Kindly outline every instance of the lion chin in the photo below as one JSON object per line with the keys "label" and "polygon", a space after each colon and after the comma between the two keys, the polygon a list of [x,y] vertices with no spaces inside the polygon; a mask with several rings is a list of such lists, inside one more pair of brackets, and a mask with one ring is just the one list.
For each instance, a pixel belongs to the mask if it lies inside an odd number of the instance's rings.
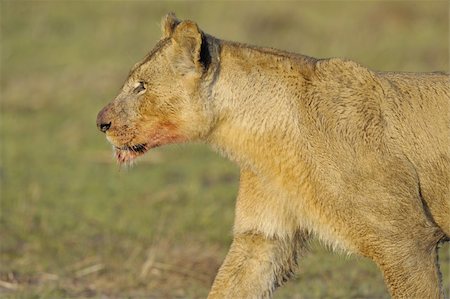
{"label": "lion chin", "polygon": [[149,149],[149,147],[145,144],[137,144],[139,145],[130,146],[118,147],[114,147],[114,155],[117,161],[120,165],[128,165],[132,163],[135,159],[145,154]]}

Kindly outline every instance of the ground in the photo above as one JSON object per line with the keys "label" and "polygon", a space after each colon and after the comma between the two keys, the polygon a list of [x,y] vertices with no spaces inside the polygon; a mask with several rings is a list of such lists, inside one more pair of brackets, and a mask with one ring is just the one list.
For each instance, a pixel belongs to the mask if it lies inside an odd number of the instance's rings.
{"label": "ground", "polygon": [[[207,32],[222,38],[284,49],[318,57],[348,57],[376,70],[424,71],[449,70],[449,22],[447,2],[200,2],[150,2],[132,1],[56,2],[1,1],[1,7],[1,87],[1,149],[0,172],[1,187],[0,248],[0,297],[13,298],[105,297],[110,298],[204,298],[231,241],[234,202],[237,191],[238,168],[202,145],[176,145],[152,150],[132,169],[121,169],[115,164],[110,147],[95,127],[96,112],[115,96],[132,65],[146,55],[160,36],[159,19],[172,10],[181,18],[192,18]],[[380,273],[370,261],[359,257],[333,254],[319,243],[313,243],[311,254],[304,259],[295,279],[276,292],[275,298],[388,298]],[[440,259],[447,295],[450,283],[448,243],[440,249]]]}

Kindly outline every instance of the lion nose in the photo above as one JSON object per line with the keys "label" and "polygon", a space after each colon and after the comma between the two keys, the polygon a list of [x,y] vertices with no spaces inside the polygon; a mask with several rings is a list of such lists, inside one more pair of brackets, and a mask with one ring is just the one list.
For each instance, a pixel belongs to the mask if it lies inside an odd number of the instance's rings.
{"label": "lion nose", "polygon": [[97,126],[100,131],[104,133],[109,130],[112,124],[107,118],[106,111],[107,111],[107,107],[105,107],[98,113],[96,121]]}

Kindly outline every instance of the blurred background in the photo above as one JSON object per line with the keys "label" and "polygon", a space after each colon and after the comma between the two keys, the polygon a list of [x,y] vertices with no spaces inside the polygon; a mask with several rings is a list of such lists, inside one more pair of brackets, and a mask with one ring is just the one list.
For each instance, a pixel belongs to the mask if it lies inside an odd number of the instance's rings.
{"label": "blurred background", "polygon": [[[204,298],[231,242],[234,204],[238,185],[238,168],[202,145],[168,146],[151,150],[133,169],[119,169],[112,157],[111,147],[95,126],[96,113],[115,96],[133,64],[143,58],[160,37],[160,20],[168,11],[175,11],[179,17],[195,20],[203,30],[220,38],[284,49],[320,58],[338,56],[352,59],[375,70],[418,71],[449,71],[449,7],[447,1],[337,2],[156,2],[134,1],[1,1],[1,140],[0,297],[23,298]],[[296,278],[275,293],[275,298],[389,298],[381,276],[373,264],[364,258],[334,254],[318,243],[313,243],[310,255],[303,259]],[[449,245],[440,248],[440,259],[447,296],[449,285]]]}

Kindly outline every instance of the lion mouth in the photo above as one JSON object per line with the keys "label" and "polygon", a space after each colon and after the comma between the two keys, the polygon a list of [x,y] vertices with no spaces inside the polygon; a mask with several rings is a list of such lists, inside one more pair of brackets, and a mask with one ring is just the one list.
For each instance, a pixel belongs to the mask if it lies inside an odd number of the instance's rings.
{"label": "lion mouth", "polygon": [[115,146],[114,149],[115,153],[115,157],[117,160],[119,164],[126,164],[131,162],[138,157],[141,156],[147,152],[150,148],[148,144],[137,144],[131,146],[127,145],[119,147]]}

